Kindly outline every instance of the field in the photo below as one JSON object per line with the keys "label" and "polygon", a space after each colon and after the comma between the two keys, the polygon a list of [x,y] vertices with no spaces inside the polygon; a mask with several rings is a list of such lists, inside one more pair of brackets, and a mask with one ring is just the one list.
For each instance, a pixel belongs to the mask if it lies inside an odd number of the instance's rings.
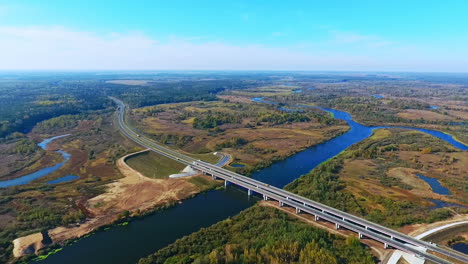
{"label": "field", "polygon": [[[435,199],[468,206],[467,184],[466,177],[463,172],[467,170],[468,158],[465,152],[455,149],[447,143],[420,132],[397,129],[382,129],[375,131],[373,136],[361,142],[354,145],[330,161],[321,165],[305,176],[288,185],[287,189],[349,212],[364,216],[373,221],[392,227],[399,227],[413,223],[431,222],[444,219],[458,213],[463,213],[463,209],[455,208],[433,209],[434,204],[427,199]],[[449,189],[452,195],[442,195],[434,193],[428,184],[417,177],[417,173],[440,180],[441,184]]]}
{"label": "field", "polygon": [[128,165],[145,176],[151,178],[163,179],[168,177],[169,175],[177,173],[181,171],[185,166],[178,162],[173,160],[157,154],[153,152],[149,151],[150,152],[144,152],[130,157],[125,161]]}
{"label": "field", "polygon": [[[207,153],[205,154],[196,154],[203,159],[217,157],[209,153],[217,151],[222,151],[231,155],[234,161],[247,165],[245,168],[237,168],[241,173],[246,173],[267,165],[272,161],[284,158],[296,152],[334,137],[346,131],[348,127],[342,122],[334,120],[328,115],[315,110],[301,114],[284,113],[271,106],[253,102],[241,103],[225,98],[224,102],[198,102],[170,104],[134,109],[131,121],[142,131],[154,139],[187,152]],[[213,118],[209,121],[205,121],[209,118]]]}

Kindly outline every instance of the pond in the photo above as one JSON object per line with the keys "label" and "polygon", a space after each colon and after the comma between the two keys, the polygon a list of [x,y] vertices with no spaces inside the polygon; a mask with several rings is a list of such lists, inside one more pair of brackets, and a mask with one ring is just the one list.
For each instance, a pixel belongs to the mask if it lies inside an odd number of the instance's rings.
{"label": "pond", "polygon": [[451,193],[448,189],[441,185],[438,179],[425,176],[421,174],[416,174],[419,178],[425,181],[425,182],[429,184],[433,191],[435,193],[443,195],[451,195]]}
{"label": "pond", "polygon": [[451,248],[457,251],[461,252],[465,254],[468,254],[468,244],[466,243],[456,243],[451,246]]}
{"label": "pond", "polygon": [[242,168],[246,166],[242,164],[230,164],[231,167]]}

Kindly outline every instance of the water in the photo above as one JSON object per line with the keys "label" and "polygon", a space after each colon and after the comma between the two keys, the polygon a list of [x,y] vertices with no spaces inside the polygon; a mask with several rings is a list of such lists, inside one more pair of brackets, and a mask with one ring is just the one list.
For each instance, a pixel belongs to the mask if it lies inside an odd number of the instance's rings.
{"label": "water", "polygon": [[466,243],[457,243],[453,245],[452,244],[451,248],[457,251],[461,252],[465,254],[468,254],[468,244]]}
{"label": "water", "polygon": [[48,181],[47,184],[55,184],[71,181],[79,178],[78,176],[74,175],[68,175],[61,177],[54,180]]}
{"label": "water", "polygon": [[446,188],[442,186],[438,180],[438,179],[425,176],[421,174],[416,174],[419,178],[423,180],[427,183],[429,184],[433,191],[435,193],[443,195],[451,195],[451,192]]}
{"label": "water", "polygon": [[[34,180],[45,176],[59,169],[70,159],[71,155],[61,150],[55,151],[62,155],[64,161],[53,166],[44,168],[37,171],[33,173],[17,178],[9,180],[4,181],[0,181],[0,188],[5,188],[14,186],[27,184]],[[70,135],[67,134],[46,139],[39,143],[38,146],[45,150],[48,144],[54,140],[60,138]]]}
{"label": "water", "polygon": [[446,202],[440,200],[432,199],[427,199],[430,201],[434,203],[436,205],[432,207],[429,209],[434,209],[446,207],[455,207],[468,208],[467,206],[465,206],[457,204]]}
{"label": "water", "polygon": [[242,164],[230,164],[231,167],[242,168],[246,166]]}
{"label": "water", "polygon": [[371,95],[374,97],[380,99],[385,97],[383,95],[375,94],[376,95]]}
{"label": "water", "polygon": [[[229,186],[223,191],[212,191],[198,196],[168,210],[161,211],[140,220],[130,222],[127,226],[114,227],[109,230],[101,232],[81,240],[74,244],[51,256],[42,262],[50,264],[61,263],[77,264],[86,263],[118,264],[135,263],[140,259],[172,243],[177,239],[197,231],[202,227],[207,227],[231,216],[235,215],[254,204],[258,200],[253,197],[249,199],[245,191],[238,187]],[[350,146],[370,136],[373,130],[380,127],[370,127],[364,126],[352,120],[351,114],[333,109],[321,108],[331,113],[338,119],[344,120],[350,125],[350,130],[345,134],[313,147],[307,149],[257,172],[253,174],[253,178],[274,186],[281,188],[292,181],[309,172],[319,164],[324,161],[335,156]],[[252,101],[276,105],[276,103],[265,101],[261,98],[253,98]]]}
{"label": "water", "polygon": [[40,263],[61,264],[65,263],[70,264],[97,263],[102,264],[135,263],[142,257],[146,256],[184,236],[192,233],[203,227],[207,227],[220,221],[237,214],[241,211],[251,206],[260,199],[252,197],[248,197],[246,193],[234,186],[227,186],[226,190],[212,191],[199,195],[192,199],[187,200],[181,204],[169,209],[155,213],[142,219],[131,221],[127,226],[117,226],[105,231],[99,232],[89,237],[83,239],[40,262]]}
{"label": "water", "polygon": [[439,109],[439,107],[432,105],[430,105],[429,108],[432,109],[436,109],[434,110]]}
{"label": "water", "polygon": [[299,90],[293,90],[294,93],[301,93],[302,91],[302,89],[297,89]]}
{"label": "water", "polygon": [[38,142],[38,146],[45,150],[46,150],[48,144],[52,142],[53,140],[65,137],[71,135],[69,134],[64,134],[66,135],[61,135],[46,139],[39,143]]}

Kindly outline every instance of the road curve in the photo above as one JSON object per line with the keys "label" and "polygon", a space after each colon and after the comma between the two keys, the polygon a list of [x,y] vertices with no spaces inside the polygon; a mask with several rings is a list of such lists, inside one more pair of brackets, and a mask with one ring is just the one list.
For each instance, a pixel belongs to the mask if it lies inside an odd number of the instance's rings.
{"label": "road curve", "polygon": [[227,170],[205,162],[200,161],[156,143],[132,130],[125,122],[125,104],[116,98],[110,97],[118,106],[117,111],[117,119],[119,128],[123,134],[133,141],[157,153],[180,162],[184,164],[189,165],[203,172],[208,173],[215,177],[221,178],[253,191],[265,195],[263,197],[275,199],[281,203],[294,207],[299,211],[303,211],[329,221],[358,233],[399,249],[413,254],[425,259],[438,263],[447,264],[452,263],[415,247],[421,247],[463,262],[468,264],[468,256],[459,252],[445,249],[431,243],[420,240],[386,227],[374,223],[356,216],[352,215],[281,189]]}

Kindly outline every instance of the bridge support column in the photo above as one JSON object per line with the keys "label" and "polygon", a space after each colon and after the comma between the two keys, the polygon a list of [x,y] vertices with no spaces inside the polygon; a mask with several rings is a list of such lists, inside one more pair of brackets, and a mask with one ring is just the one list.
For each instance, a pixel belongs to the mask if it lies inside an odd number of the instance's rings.
{"label": "bridge support column", "polygon": [[284,203],[281,201],[279,201],[279,206],[282,207],[284,206]]}
{"label": "bridge support column", "polygon": [[335,224],[335,226],[336,230],[340,229],[340,225],[339,224]]}
{"label": "bridge support column", "polygon": [[[217,179],[217,177],[213,175],[212,174],[212,179],[215,180]],[[205,174],[205,173],[204,172],[204,174]]]}
{"label": "bridge support column", "polygon": [[386,243],[384,243],[384,249],[388,249],[389,247],[390,246]]}
{"label": "bridge support column", "polygon": [[362,233],[358,233],[358,237],[359,239],[363,239],[364,237]]}
{"label": "bridge support column", "polygon": [[315,216],[315,221],[319,221],[320,219],[320,217],[319,216]]}
{"label": "bridge support column", "polygon": [[301,210],[298,208],[296,208],[296,213],[299,214],[301,213]]}
{"label": "bridge support column", "polygon": [[391,238],[389,239],[394,240],[394,237],[392,236],[389,237]]}
{"label": "bridge support column", "polygon": [[264,195],[263,196],[263,200],[266,200],[264,201],[268,200],[268,196]]}
{"label": "bridge support column", "polygon": [[228,183],[227,179],[226,181],[225,179],[224,186],[227,187]]}
{"label": "bridge support column", "polygon": [[252,194],[252,192],[249,188],[248,190],[248,196],[251,196]]}

